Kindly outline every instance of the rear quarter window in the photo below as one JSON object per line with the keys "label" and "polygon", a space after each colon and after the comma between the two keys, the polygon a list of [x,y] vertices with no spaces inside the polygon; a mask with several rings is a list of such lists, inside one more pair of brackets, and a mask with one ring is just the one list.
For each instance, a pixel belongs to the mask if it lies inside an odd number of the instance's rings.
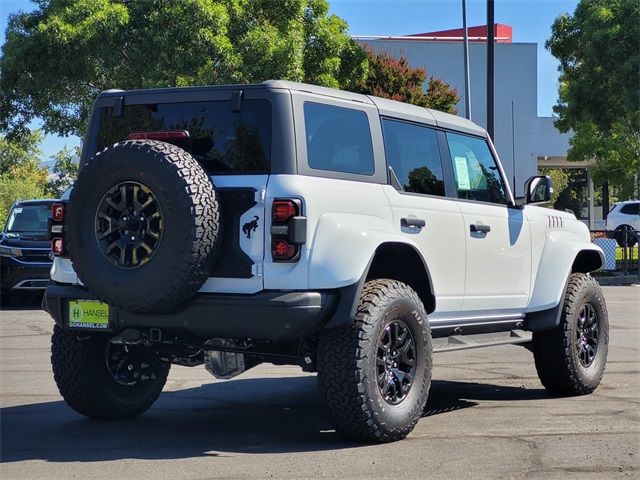
{"label": "rear quarter window", "polygon": [[366,175],[374,175],[374,158],[370,127],[367,115],[364,111],[310,102],[304,102],[304,114],[308,164],[311,169]]}
{"label": "rear quarter window", "polygon": [[125,106],[123,115],[115,118],[111,107],[101,108],[98,113],[98,124],[95,142],[97,152],[113,144],[127,139],[131,133],[173,130],[187,130],[190,138],[171,142],[191,153],[210,174],[265,174],[270,172],[271,142],[271,106],[268,100],[244,100],[241,112],[233,112],[229,101],[163,103]]}
{"label": "rear quarter window", "polygon": [[635,203],[633,204],[627,204],[623,206],[620,210],[621,214],[635,215],[639,215],[640,213],[640,203]]}

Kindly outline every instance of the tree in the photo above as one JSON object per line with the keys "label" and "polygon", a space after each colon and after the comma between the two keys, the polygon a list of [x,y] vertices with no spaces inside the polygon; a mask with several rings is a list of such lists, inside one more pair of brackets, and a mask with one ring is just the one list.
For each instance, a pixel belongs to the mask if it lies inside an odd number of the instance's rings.
{"label": "tree", "polygon": [[0,62],[0,129],[15,137],[26,131],[28,123],[35,117],[42,118],[45,132],[64,135],[84,133],[92,102],[100,91],[112,88],[126,89],[210,84],[259,82],[271,78],[304,81],[332,87],[350,88],[365,77],[367,66],[366,54],[347,34],[347,24],[337,16],[329,14],[327,0],[165,0],[143,1],[95,0],[34,0],[38,7],[34,12],[10,15]]}
{"label": "tree", "polygon": [[[424,69],[411,67],[405,56],[401,55],[399,59],[394,58],[384,51],[376,52],[368,47],[366,50],[369,62],[369,72],[364,81],[360,82],[354,90],[358,92],[409,103],[450,113],[456,113],[455,105],[460,101],[457,91],[444,82],[431,76],[427,79],[427,74]],[[423,86],[427,81],[427,90],[423,92]]]}
{"label": "tree", "polygon": [[42,139],[42,135],[39,131],[35,131],[30,134],[16,141],[11,141],[4,137],[0,136],[0,221],[3,226],[11,206],[16,200],[40,198],[45,197],[45,188],[49,174],[48,170],[40,165],[40,143]]}
{"label": "tree", "polygon": [[65,146],[62,150],[53,155],[52,158],[55,162],[52,170],[52,174],[49,179],[46,185],[46,191],[48,195],[54,198],[60,198],[64,192],[71,188],[77,176],[79,165],[78,160],[81,150],[77,147],[73,149],[69,149]]}
{"label": "tree", "polygon": [[571,162],[596,158],[595,178],[598,182],[606,180],[630,196],[640,170],[640,83],[637,78],[640,67],[640,3],[636,0],[581,0],[573,15],[565,14],[559,16],[552,25],[552,37],[546,42],[546,46],[559,61],[560,79],[559,100],[553,111],[559,116],[556,125],[563,132],[573,131],[568,158]]}
{"label": "tree", "polygon": [[38,130],[33,131],[9,141],[5,136],[0,136],[0,174],[5,173],[14,167],[32,162],[39,162],[42,152],[40,148],[43,138],[42,132]]}

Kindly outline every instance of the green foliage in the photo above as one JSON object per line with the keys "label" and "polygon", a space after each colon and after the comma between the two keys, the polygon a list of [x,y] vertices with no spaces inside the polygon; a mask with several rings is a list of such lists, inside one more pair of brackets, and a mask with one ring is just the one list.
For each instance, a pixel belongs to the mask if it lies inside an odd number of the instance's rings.
{"label": "green foliage", "polygon": [[553,186],[553,191],[550,202],[543,206],[553,209],[561,193],[568,187],[570,174],[566,169],[561,169],[549,168],[547,169],[540,169],[540,175],[547,175],[551,178]]}
{"label": "green foliage", "polygon": [[9,141],[6,137],[0,136],[0,174],[6,173],[14,167],[32,162],[38,162],[41,155],[40,145],[43,139],[43,135],[38,129]]}
{"label": "green foliage", "polygon": [[457,95],[457,91],[444,82],[433,77],[429,77],[426,92],[422,89],[427,77],[425,70],[421,68],[412,68],[403,54],[398,60],[384,51],[376,52],[370,49],[366,49],[369,61],[369,72],[365,80],[359,83],[354,90],[360,93],[369,94],[439,110],[450,113],[456,113],[455,106],[460,99]]}
{"label": "green foliage", "polygon": [[640,84],[638,74],[640,70],[640,2],[636,0],[581,0],[573,15],[563,14],[556,19],[552,27],[552,35],[545,45],[560,62],[560,74],[559,100],[553,111],[559,116],[556,126],[563,132],[573,130],[574,136],[570,143],[569,160],[577,161],[595,158],[597,166],[594,172],[596,181],[609,180],[610,184],[631,195],[632,184],[640,169]]}
{"label": "green foliage", "polygon": [[635,115],[638,120],[634,125],[627,119],[623,119],[613,122],[609,129],[605,131],[598,128],[594,123],[588,122],[580,123],[576,128],[574,136],[570,140],[570,148],[568,157],[569,161],[579,161],[596,157],[596,162],[592,171],[594,182],[598,184],[608,181],[620,199],[629,199],[635,196],[634,191],[637,186],[638,176],[640,172],[640,115]]}
{"label": "green foliage", "polygon": [[55,162],[52,171],[53,174],[48,181],[45,188],[48,196],[55,198],[60,198],[64,192],[70,188],[77,177],[79,165],[77,161],[81,150],[77,147],[73,149],[69,149],[65,146],[62,150],[53,155]]}
{"label": "green foliage", "polygon": [[35,131],[17,141],[9,141],[4,137],[0,137],[0,158],[2,162],[0,169],[0,225],[4,226],[5,220],[12,205],[16,200],[40,198],[45,197],[45,187],[49,174],[48,170],[40,165],[39,156],[41,152],[39,148],[42,137],[40,131]]}
{"label": "green foliage", "polygon": [[366,53],[347,35],[347,25],[341,18],[329,14],[327,0],[165,0],[124,2],[119,0],[39,0],[37,9],[31,13],[10,15],[0,63],[0,129],[15,137],[27,129],[26,125],[35,117],[43,119],[45,131],[64,135],[84,133],[91,104],[99,92],[111,88],[127,89],[229,83],[259,82],[270,78],[304,81],[332,87],[350,88],[365,77],[367,69]]}

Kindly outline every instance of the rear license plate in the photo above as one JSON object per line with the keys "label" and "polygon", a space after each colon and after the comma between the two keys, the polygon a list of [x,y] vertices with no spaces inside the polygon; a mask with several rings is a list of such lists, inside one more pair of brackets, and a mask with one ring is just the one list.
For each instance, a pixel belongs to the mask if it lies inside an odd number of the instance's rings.
{"label": "rear license plate", "polygon": [[109,306],[96,300],[69,300],[69,327],[74,328],[99,329],[109,329]]}

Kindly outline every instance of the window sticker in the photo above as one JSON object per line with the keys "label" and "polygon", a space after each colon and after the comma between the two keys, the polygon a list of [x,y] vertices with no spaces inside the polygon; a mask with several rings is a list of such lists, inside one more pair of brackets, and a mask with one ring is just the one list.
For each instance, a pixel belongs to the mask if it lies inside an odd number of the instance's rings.
{"label": "window sticker", "polygon": [[468,168],[467,161],[466,157],[457,156],[454,158],[455,162],[456,176],[457,178],[458,190],[471,190],[470,181]]}

